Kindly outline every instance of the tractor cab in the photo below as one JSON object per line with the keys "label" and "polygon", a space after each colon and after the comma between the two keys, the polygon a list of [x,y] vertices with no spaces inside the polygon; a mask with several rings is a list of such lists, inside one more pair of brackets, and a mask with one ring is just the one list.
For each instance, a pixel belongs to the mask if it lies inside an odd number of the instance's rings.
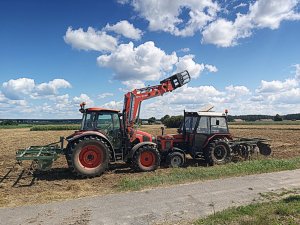
{"label": "tractor cab", "polygon": [[115,110],[100,108],[90,108],[84,109],[84,106],[81,106],[80,111],[83,114],[81,123],[80,132],[91,131],[101,132],[103,134],[107,136],[109,140],[112,144],[115,150],[121,148],[121,144],[122,136],[123,133],[121,127],[121,122],[119,114],[119,111]]}
{"label": "tractor cab", "polygon": [[184,119],[181,127],[179,131],[184,137],[188,146],[188,148],[193,155],[203,152],[204,149],[212,139],[224,138],[225,137],[231,139],[231,136],[228,128],[227,117],[225,113],[209,112],[198,112],[184,112]]}

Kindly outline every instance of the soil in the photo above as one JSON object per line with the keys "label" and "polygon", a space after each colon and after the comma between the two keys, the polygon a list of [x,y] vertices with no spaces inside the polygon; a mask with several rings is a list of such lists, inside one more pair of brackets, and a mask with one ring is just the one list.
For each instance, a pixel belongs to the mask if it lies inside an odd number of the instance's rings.
{"label": "soil", "polygon": [[[44,145],[49,143],[58,141],[60,136],[68,136],[73,131],[31,131],[27,128],[22,129],[0,129],[0,141],[1,145],[0,150],[0,207],[8,207],[33,204],[78,198],[86,196],[92,196],[108,194],[116,191],[116,186],[121,179],[148,175],[144,173],[135,173],[123,163],[121,163],[111,166],[109,170],[103,176],[90,179],[76,179],[69,171],[67,167],[65,158],[61,157],[55,161],[51,170],[46,172],[34,173],[28,170],[30,163],[25,163],[21,166],[15,164],[15,153],[17,149],[28,147],[30,145]],[[300,156],[300,125],[270,125],[266,126],[244,125],[239,126],[231,126],[231,132],[234,136],[241,137],[257,137],[271,139],[271,144],[274,158],[288,158]],[[153,125],[140,128],[144,131],[157,135],[161,133],[160,125]],[[160,168],[159,173],[169,172],[170,168]],[[166,129],[164,133],[176,133],[176,129]],[[6,177],[5,175],[11,170],[11,171]]]}

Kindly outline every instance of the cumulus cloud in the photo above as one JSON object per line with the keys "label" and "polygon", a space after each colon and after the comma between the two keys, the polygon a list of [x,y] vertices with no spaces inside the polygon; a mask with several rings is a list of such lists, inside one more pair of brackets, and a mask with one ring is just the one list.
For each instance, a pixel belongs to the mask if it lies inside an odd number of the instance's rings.
{"label": "cumulus cloud", "polygon": [[206,69],[210,72],[216,72],[218,71],[216,67],[212,65],[206,64],[199,64],[194,61],[195,56],[193,55],[186,55],[182,57],[180,57],[179,56],[178,61],[176,64],[176,72],[180,72],[184,70],[188,70],[192,78],[196,78],[200,76],[201,72],[205,70]]}
{"label": "cumulus cloud", "polygon": [[73,30],[72,27],[69,27],[66,32],[64,39],[65,42],[73,47],[73,48],[83,50],[90,51],[88,50],[103,51],[113,51],[116,47],[118,44],[118,40],[114,37],[109,35],[104,31],[98,31],[91,27],[89,27],[86,32],[82,28],[76,29],[78,30]]}
{"label": "cumulus cloud", "polygon": [[5,96],[10,99],[14,100],[18,100],[24,97],[22,96],[25,95],[31,94],[35,87],[35,83],[33,79],[25,78],[19,78],[17,79],[12,79],[2,84],[2,91]]}
{"label": "cumulus cloud", "polygon": [[199,64],[194,61],[194,55],[186,55],[182,57],[178,57],[175,52],[168,54],[159,48],[155,46],[154,42],[150,41],[135,47],[133,43],[123,44],[119,45],[115,51],[109,54],[99,56],[97,59],[99,66],[111,68],[115,73],[114,78],[123,81],[127,81],[122,83],[127,86],[131,86],[127,84],[133,84],[137,87],[143,85],[143,81],[148,81],[159,80],[166,74],[172,73],[175,68],[175,72],[180,72],[187,69],[193,78],[197,78],[205,68],[206,69],[211,72],[216,72],[217,68],[212,65]]}
{"label": "cumulus cloud", "polygon": [[[266,0],[249,1],[248,3],[239,3],[235,2],[231,3],[235,11],[229,12],[225,5],[218,1],[208,0],[203,1],[187,0],[167,0],[163,1],[157,0],[132,0],[131,4],[140,17],[148,21],[149,25],[149,30],[154,31],[164,31],[176,36],[193,36],[198,32],[202,34],[202,43],[213,44],[222,47],[229,47],[237,45],[239,39],[250,37],[255,29],[260,29],[264,28],[275,29],[279,28],[282,21],[291,21],[300,19],[300,15],[298,11],[299,0],[278,0],[274,1]],[[231,14],[231,20],[224,18],[224,14]],[[129,1],[122,1],[122,4],[129,3]]]}
{"label": "cumulus cloud", "polygon": [[34,96],[46,96],[58,94],[58,89],[63,88],[71,88],[71,84],[67,81],[63,79],[55,79],[47,83],[42,83],[38,85],[36,85],[35,90]]}
{"label": "cumulus cloud", "polygon": [[202,39],[202,43],[207,43],[214,44],[220,47],[228,47],[233,46],[237,44],[239,39],[249,37],[252,35],[253,28],[254,29],[266,28],[275,29],[279,28],[281,22],[285,20],[300,20],[300,14],[296,12],[296,8],[299,3],[299,0],[280,0],[276,1],[262,0],[258,0],[249,6],[249,11],[245,14],[237,13],[235,21],[230,21],[226,19],[222,18],[218,18],[217,20],[212,22],[206,27],[202,33],[203,37]]}
{"label": "cumulus cloud", "polygon": [[54,95],[58,94],[58,90],[64,88],[70,88],[71,84],[67,81],[63,79],[55,79],[47,83],[36,84],[34,80],[29,78],[20,78],[16,79],[12,79],[2,84],[2,92],[6,98],[13,100],[21,100],[25,98],[25,96],[31,96],[29,97],[35,98],[47,96]]}
{"label": "cumulus cloud", "polygon": [[102,108],[113,109],[117,110],[122,111],[123,107],[123,101],[111,101],[106,103],[102,106],[104,107]]}
{"label": "cumulus cloud", "polygon": [[115,73],[115,79],[126,81],[127,80],[158,80],[162,76],[164,72],[171,71],[173,67],[177,60],[176,52],[169,55],[159,48],[155,46],[154,42],[150,41],[142,44],[134,48],[134,44],[131,42],[127,44],[123,44],[119,45],[115,51],[110,54],[102,55],[97,58],[98,64],[102,67],[107,67],[113,69]]}
{"label": "cumulus cloud", "polygon": [[79,95],[81,96],[75,96],[73,99],[73,104],[78,105],[83,102],[85,102],[88,107],[90,107],[94,105],[94,101],[86,94],[82,93],[82,94]]}
{"label": "cumulus cloud", "polygon": [[[145,19],[149,22],[149,29],[152,31],[165,31],[177,36],[192,36],[196,31],[201,29],[210,21],[214,20],[218,11],[221,10],[217,3],[211,0],[202,1],[188,0],[183,1],[181,0],[166,0],[162,1],[158,0],[135,0],[131,2],[135,11],[138,12],[141,17]],[[186,11],[188,12],[188,19],[186,20],[182,19],[181,14]]]}
{"label": "cumulus cloud", "polygon": [[103,29],[106,31],[112,31],[118,34],[122,35],[127,38],[135,40],[140,40],[142,35],[142,31],[139,29],[134,27],[133,24],[129,23],[127,20],[123,20],[113,25],[107,24],[105,28]]}
{"label": "cumulus cloud", "polygon": [[286,79],[285,81],[281,81],[277,80],[269,81],[262,80],[261,83],[260,87],[256,90],[259,93],[265,93],[272,92],[285,91],[298,86],[298,81],[295,79]]}

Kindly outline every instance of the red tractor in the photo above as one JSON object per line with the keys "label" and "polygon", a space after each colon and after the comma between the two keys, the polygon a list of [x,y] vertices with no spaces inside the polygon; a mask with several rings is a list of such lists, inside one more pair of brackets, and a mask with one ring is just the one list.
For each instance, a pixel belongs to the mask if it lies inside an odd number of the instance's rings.
{"label": "red tractor", "polygon": [[221,164],[229,162],[234,158],[237,157],[244,159],[249,158],[253,153],[258,152],[266,156],[271,154],[271,149],[266,139],[256,138],[249,139],[247,138],[233,138],[228,129],[227,116],[227,111],[223,113],[210,112],[209,110],[197,112],[184,112],[184,118],[181,126],[178,130],[178,134],[168,135],[162,135],[157,137],[157,147],[161,153],[162,160],[166,161],[167,164],[172,167],[179,167],[184,165],[186,158],[186,154],[188,154],[194,159],[204,159],[208,165]]}
{"label": "red tractor", "polygon": [[81,126],[80,130],[65,138],[68,142],[67,147],[63,149],[63,142],[64,138],[59,142],[43,146],[32,146],[28,148],[17,151],[16,157],[17,161],[32,160],[38,165],[38,169],[45,170],[51,168],[53,162],[57,159],[59,154],[64,154],[70,169],[76,176],[83,177],[94,177],[100,175],[107,169],[110,162],[115,162],[121,160],[130,164],[135,170],[144,171],[150,171],[154,170],[160,165],[161,159],[161,155],[156,145],[155,137],[150,134],[136,129],[135,125],[138,120],[142,101],[165,94],[174,90],[184,85],[190,81],[190,76],[188,71],[183,71],[161,81],[159,85],[151,86],[134,90],[125,94],[124,103],[124,107],[122,113],[115,110],[99,108],[89,108],[85,109],[85,103],[81,104],[80,112],[83,114]]}

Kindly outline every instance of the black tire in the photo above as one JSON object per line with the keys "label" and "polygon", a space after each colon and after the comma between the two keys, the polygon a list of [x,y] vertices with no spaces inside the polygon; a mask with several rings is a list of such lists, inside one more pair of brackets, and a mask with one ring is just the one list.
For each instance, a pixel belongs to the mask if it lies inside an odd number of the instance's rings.
{"label": "black tire", "polygon": [[89,178],[99,176],[108,168],[109,158],[109,149],[105,142],[97,138],[93,137],[85,137],[84,139],[80,139],[73,143],[72,147],[70,147],[66,155],[67,160],[69,168],[73,174],[79,177],[84,178]]}
{"label": "black tire", "polygon": [[170,152],[167,156],[167,157],[166,161],[168,166],[173,168],[182,167],[185,163],[185,158],[183,154],[179,152]]}
{"label": "black tire", "polygon": [[147,172],[156,170],[159,166],[160,165],[161,157],[159,152],[154,146],[147,145],[140,147],[134,154],[132,160],[132,168],[136,171]]}
{"label": "black tire", "polygon": [[215,165],[219,165],[224,164],[230,162],[231,159],[230,154],[230,148],[228,144],[225,141],[221,140],[215,140],[208,144],[207,148],[205,150],[204,156],[206,163],[207,163],[212,166]]}

